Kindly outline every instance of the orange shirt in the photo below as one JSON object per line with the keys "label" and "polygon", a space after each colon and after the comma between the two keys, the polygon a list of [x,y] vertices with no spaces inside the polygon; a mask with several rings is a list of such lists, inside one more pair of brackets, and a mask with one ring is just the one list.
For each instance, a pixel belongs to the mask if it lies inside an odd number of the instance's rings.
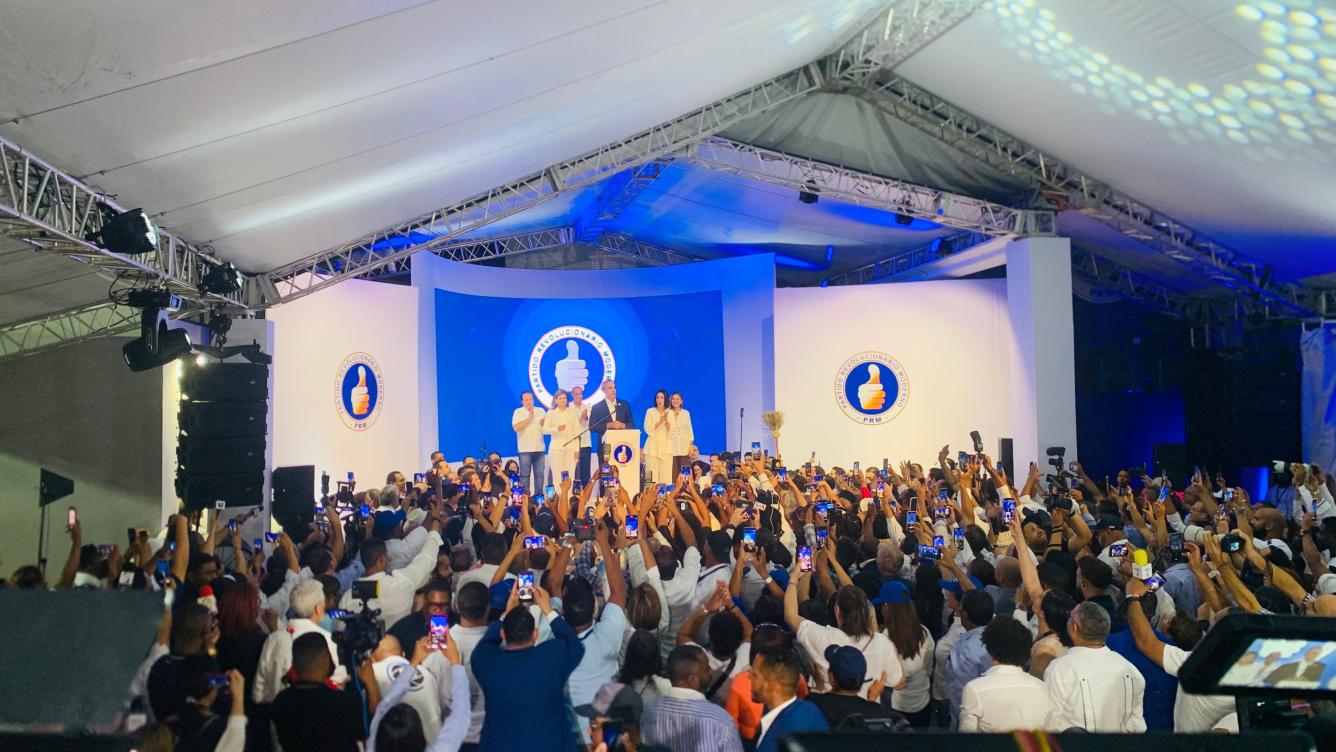
{"label": "orange shirt", "polygon": [[[752,694],[751,669],[738,674],[732,679],[730,692],[725,701],[724,709],[733,719],[743,740],[754,740],[759,730],[760,721],[765,712],[763,704],[753,701]],[[808,687],[805,678],[800,677],[796,689],[797,699],[805,699],[808,694]]]}

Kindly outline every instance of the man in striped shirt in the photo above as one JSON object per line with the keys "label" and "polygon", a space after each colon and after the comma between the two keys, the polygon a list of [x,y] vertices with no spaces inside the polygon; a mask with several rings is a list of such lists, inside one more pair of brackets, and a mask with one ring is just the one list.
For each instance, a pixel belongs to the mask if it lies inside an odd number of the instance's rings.
{"label": "man in striped shirt", "polygon": [[712,676],[706,654],[699,646],[682,644],[668,655],[666,672],[673,686],[646,707],[642,722],[642,737],[645,744],[665,747],[676,752],[714,751],[741,752],[742,746],[738,731],[731,718],[722,708],[706,699],[703,693]]}

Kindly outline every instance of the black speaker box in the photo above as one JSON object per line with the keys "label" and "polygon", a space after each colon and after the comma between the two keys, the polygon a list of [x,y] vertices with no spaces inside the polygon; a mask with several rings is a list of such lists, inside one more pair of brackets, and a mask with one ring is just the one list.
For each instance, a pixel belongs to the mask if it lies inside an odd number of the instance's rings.
{"label": "black speaker box", "polygon": [[273,502],[271,510],[272,515],[286,531],[295,531],[304,529],[314,519],[315,487],[315,466],[292,466],[274,468],[271,475],[271,487]]}

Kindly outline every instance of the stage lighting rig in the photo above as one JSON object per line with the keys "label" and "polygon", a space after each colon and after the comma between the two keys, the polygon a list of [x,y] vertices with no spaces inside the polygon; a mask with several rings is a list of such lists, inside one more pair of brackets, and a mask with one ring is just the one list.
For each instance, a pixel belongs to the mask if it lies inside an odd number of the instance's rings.
{"label": "stage lighting rig", "polygon": [[126,305],[141,309],[141,336],[125,344],[122,349],[123,359],[132,371],[138,372],[160,367],[190,352],[191,344],[188,333],[183,329],[169,329],[170,314],[181,308],[181,296],[166,290],[156,289],[135,289],[129,291],[126,297]]}
{"label": "stage lighting rig", "polygon": [[894,220],[897,225],[904,226],[910,226],[913,221],[913,217],[908,215],[896,212],[894,216]]}
{"label": "stage lighting rig", "polygon": [[88,240],[96,240],[110,252],[123,255],[139,255],[153,252],[157,249],[158,235],[157,229],[152,223],[143,209],[134,209],[116,214],[104,204],[101,208],[105,216],[101,231],[89,236]]}
{"label": "stage lighting rig", "polygon": [[212,294],[228,295],[241,290],[244,282],[242,274],[230,261],[214,266],[204,275],[200,285],[200,292],[207,294]]}
{"label": "stage lighting rig", "polygon": [[806,190],[800,190],[798,196],[800,202],[804,204],[816,204],[819,199],[819,188],[813,179],[805,182]]}

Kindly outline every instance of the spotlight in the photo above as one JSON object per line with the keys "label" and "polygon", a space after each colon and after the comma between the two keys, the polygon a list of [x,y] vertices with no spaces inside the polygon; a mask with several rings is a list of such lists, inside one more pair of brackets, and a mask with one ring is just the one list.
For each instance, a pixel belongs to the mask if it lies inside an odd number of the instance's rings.
{"label": "spotlight", "polygon": [[834,249],[834,245],[829,245],[826,247],[825,260],[828,265],[833,261]]}
{"label": "spotlight", "polygon": [[828,287],[829,283],[829,278],[826,278],[821,280],[820,285],[821,288],[825,288]]}
{"label": "spotlight", "polygon": [[896,213],[894,216],[894,220],[897,225],[906,226],[912,225],[913,217],[900,213]]}
{"label": "spotlight", "polygon": [[943,238],[939,237],[932,240],[929,248],[930,253],[936,256],[946,256],[951,254],[953,250],[953,241],[949,238]]}
{"label": "spotlight", "polygon": [[162,366],[190,352],[192,344],[185,329],[172,329],[168,327],[170,319],[169,313],[180,308],[181,302],[180,296],[161,289],[137,289],[129,292],[126,299],[128,305],[141,309],[141,337],[124,344],[122,351],[123,357],[130,370],[138,372]]}
{"label": "spotlight", "polygon": [[940,251],[943,244],[943,239],[939,237],[932,240],[930,244],[929,252],[935,255]]}
{"label": "spotlight", "polygon": [[113,216],[104,221],[101,231],[94,236],[100,239],[102,244],[109,252],[125,255],[138,255],[152,252],[156,250],[159,232],[149,219],[143,209],[134,209]]}
{"label": "spotlight", "polygon": [[200,292],[207,294],[212,293],[226,295],[239,291],[243,285],[243,278],[241,273],[231,262],[226,262],[212,267],[204,276],[200,285]]}
{"label": "spotlight", "polygon": [[195,363],[197,367],[203,368],[209,364],[209,357],[203,353],[199,353],[196,357]]}
{"label": "spotlight", "polygon": [[816,204],[819,199],[819,189],[814,180],[808,180],[806,183],[807,190],[800,190],[798,196],[800,202],[806,204]]}

